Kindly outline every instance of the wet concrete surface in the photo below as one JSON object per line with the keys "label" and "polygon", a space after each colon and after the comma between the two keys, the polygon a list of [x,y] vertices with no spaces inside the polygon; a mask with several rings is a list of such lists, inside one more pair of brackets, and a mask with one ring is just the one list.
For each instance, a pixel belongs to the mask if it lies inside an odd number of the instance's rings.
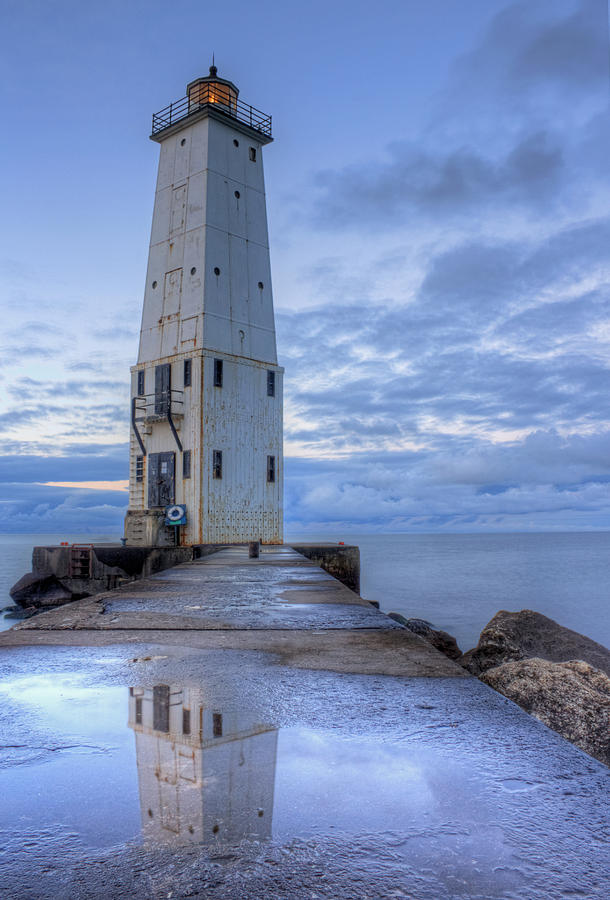
{"label": "wet concrete surface", "polygon": [[[130,644],[96,648],[30,648],[6,650],[2,658],[0,741],[3,747],[0,876],[9,897],[135,896],[140,897],[350,897],[493,898],[605,897],[610,873],[607,818],[610,780],[607,770],[475,679],[412,679],[316,672],[276,666],[265,654],[177,649],[163,645],[141,645],[136,657]],[[164,731],[135,723],[137,694],[151,705],[154,687],[164,685],[179,711],[178,728]],[[187,737],[181,733],[183,702],[195,713],[194,696],[206,714],[225,717],[224,735],[200,734],[192,719]],[[186,761],[202,745],[198,774],[175,767],[175,760]],[[277,744],[249,754],[248,744],[270,734]],[[181,784],[196,803],[179,802]],[[219,748],[233,751],[213,759]],[[231,826],[230,843],[221,833]],[[153,744],[138,747],[142,736]]]}
{"label": "wet concrete surface", "polygon": [[76,607],[72,604],[50,611],[32,622],[32,628],[54,627],[69,620],[73,613],[91,611],[89,618],[73,620],[74,627],[115,628],[136,628],[143,625],[143,615],[156,617],[163,628],[240,629],[359,629],[392,630],[401,628],[328,574],[288,548],[265,550],[260,560],[249,560],[242,548],[224,550],[198,561],[182,564],[158,574],[99,595],[94,600]]}
{"label": "wet concrete surface", "polygon": [[467,677],[463,669],[433,649],[429,644],[393,621],[309,561],[287,547],[263,549],[260,559],[249,559],[245,548],[226,549],[196,562],[184,564],[138,582],[37,615],[0,636],[0,646],[55,643],[100,644],[118,640],[145,641],[167,640],[177,645],[187,641],[190,646],[261,650],[274,654],[286,664],[348,672],[381,673],[430,677]]}
{"label": "wet concrete surface", "polygon": [[[92,599],[35,618],[0,637],[0,879],[3,895],[17,898],[132,897],[281,898],[511,898],[606,897],[610,881],[609,842],[610,772],[402,628],[362,628],[359,615],[368,609],[359,598],[333,603],[334,581],[324,602],[304,602],[304,628],[210,627],[163,629],[157,613],[143,610],[102,612]],[[175,586],[183,578],[192,602],[193,576],[207,571],[214,586],[226,585],[222,567],[234,575],[235,563],[268,593],[255,593],[257,605],[281,610],[281,592],[300,587],[318,594],[327,577],[313,566],[286,565],[285,579],[273,571],[268,581],[262,576],[290,558],[282,552],[261,566],[247,564],[234,552],[232,561],[193,570],[168,571],[152,582]],[[354,625],[316,628],[307,617],[321,605],[355,613]],[[91,621],[129,615],[144,617],[151,628],[91,628]],[[241,615],[237,602],[226,619],[235,626]],[[214,608],[216,594],[207,588],[199,593]],[[181,616],[187,599],[176,593]]]}

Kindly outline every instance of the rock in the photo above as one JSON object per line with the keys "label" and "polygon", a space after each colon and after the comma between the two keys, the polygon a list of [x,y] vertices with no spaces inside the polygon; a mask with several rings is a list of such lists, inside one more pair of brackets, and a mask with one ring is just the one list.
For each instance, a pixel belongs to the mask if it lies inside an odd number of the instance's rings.
{"label": "rock", "polygon": [[538,658],[508,662],[484,672],[479,678],[536,717],[546,725],[600,761],[610,766],[610,679],[607,674],[581,660],[554,662]]}
{"label": "rock", "polygon": [[579,659],[610,675],[610,650],[590,639],[560,625],[551,619],[530,609],[517,612],[509,612],[502,610],[487,624],[481,633],[477,647],[466,652],[459,661],[467,670],[476,675],[507,662],[536,657],[553,662],[561,662]]}
{"label": "rock", "polygon": [[[409,620],[405,617],[398,613],[392,612],[388,612],[388,617],[392,619],[405,627],[406,627]],[[425,623],[428,624],[430,623]]]}
{"label": "rock", "polygon": [[20,607],[37,607],[61,605],[74,599],[72,592],[64,587],[54,574],[50,574],[43,576],[37,576],[32,573],[27,573],[10,590],[10,596]]}
{"label": "rock", "polygon": [[4,618],[12,620],[24,620],[29,618],[36,614],[39,611],[33,607],[21,608],[17,606],[14,606],[4,613]]}
{"label": "rock", "polygon": [[437,649],[451,659],[459,659],[462,655],[459,647],[454,637],[442,630],[434,629],[430,623],[422,619],[414,618],[406,618],[399,613],[389,612],[388,616],[414,633],[420,636],[430,643]]}

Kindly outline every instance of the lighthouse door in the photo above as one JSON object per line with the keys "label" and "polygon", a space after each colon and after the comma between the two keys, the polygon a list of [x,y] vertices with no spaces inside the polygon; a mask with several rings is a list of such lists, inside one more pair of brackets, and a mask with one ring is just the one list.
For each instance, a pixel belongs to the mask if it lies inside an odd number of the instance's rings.
{"label": "lighthouse door", "polygon": [[175,503],[175,452],[162,452],[160,453],[153,453],[149,455],[148,491],[149,508],[164,507]]}

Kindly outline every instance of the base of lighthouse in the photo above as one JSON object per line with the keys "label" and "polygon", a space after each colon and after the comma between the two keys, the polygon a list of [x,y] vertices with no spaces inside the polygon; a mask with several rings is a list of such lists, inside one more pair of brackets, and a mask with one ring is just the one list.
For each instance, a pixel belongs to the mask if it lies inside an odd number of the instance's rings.
{"label": "base of lighthouse", "polygon": [[[131,441],[130,502],[125,521],[125,535],[129,545],[158,546],[243,543],[256,539],[267,545],[283,543],[282,367],[229,354],[202,350],[159,359],[132,367],[133,415]],[[165,524],[166,510],[176,503],[186,508],[186,524],[177,527]]]}
{"label": "base of lighthouse", "polygon": [[164,547],[176,545],[176,539],[180,544],[182,537],[178,531],[177,535],[174,527],[165,525],[165,513],[151,510],[142,511],[128,510],[125,518],[124,533],[128,546]]}
{"label": "base of lighthouse", "polygon": [[[274,545],[283,545],[282,528],[271,534],[264,534],[262,530],[242,530],[241,534],[236,534],[235,529],[228,531],[225,538],[220,537],[213,540],[204,532],[199,540],[193,538],[192,530],[182,526],[177,527],[165,525],[165,513],[154,510],[128,510],[125,517],[124,534],[128,546],[157,547],[186,546],[205,544],[242,544],[247,543],[251,540],[260,540],[261,544]],[[215,528],[213,532],[218,533],[219,529]]]}

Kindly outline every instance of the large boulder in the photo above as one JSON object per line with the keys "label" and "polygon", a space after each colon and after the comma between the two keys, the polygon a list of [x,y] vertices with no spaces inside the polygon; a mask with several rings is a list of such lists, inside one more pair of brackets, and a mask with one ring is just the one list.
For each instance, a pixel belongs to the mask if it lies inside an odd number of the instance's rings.
{"label": "large boulder", "polygon": [[610,679],[607,674],[580,660],[553,662],[538,658],[532,658],[508,662],[486,671],[480,676],[481,680],[513,701],[551,728],[592,756],[610,766]]}
{"label": "large boulder", "polygon": [[500,610],[481,632],[477,647],[466,652],[458,661],[473,674],[478,675],[504,663],[535,657],[552,662],[561,662],[581,659],[610,676],[610,650],[590,639],[560,625],[548,617],[531,610],[512,612]]}
{"label": "large boulder", "polygon": [[10,597],[22,608],[54,606],[61,605],[72,600],[74,596],[70,590],[64,587],[57,577],[53,574],[48,574],[41,576],[28,573],[21,578],[10,590]]}
{"label": "large boulder", "polygon": [[388,616],[414,633],[419,635],[448,657],[455,660],[459,659],[462,655],[461,651],[454,637],[443,630],[434,629],[430,622],[417,618],[407,618],[398,613],[390,612]]}

